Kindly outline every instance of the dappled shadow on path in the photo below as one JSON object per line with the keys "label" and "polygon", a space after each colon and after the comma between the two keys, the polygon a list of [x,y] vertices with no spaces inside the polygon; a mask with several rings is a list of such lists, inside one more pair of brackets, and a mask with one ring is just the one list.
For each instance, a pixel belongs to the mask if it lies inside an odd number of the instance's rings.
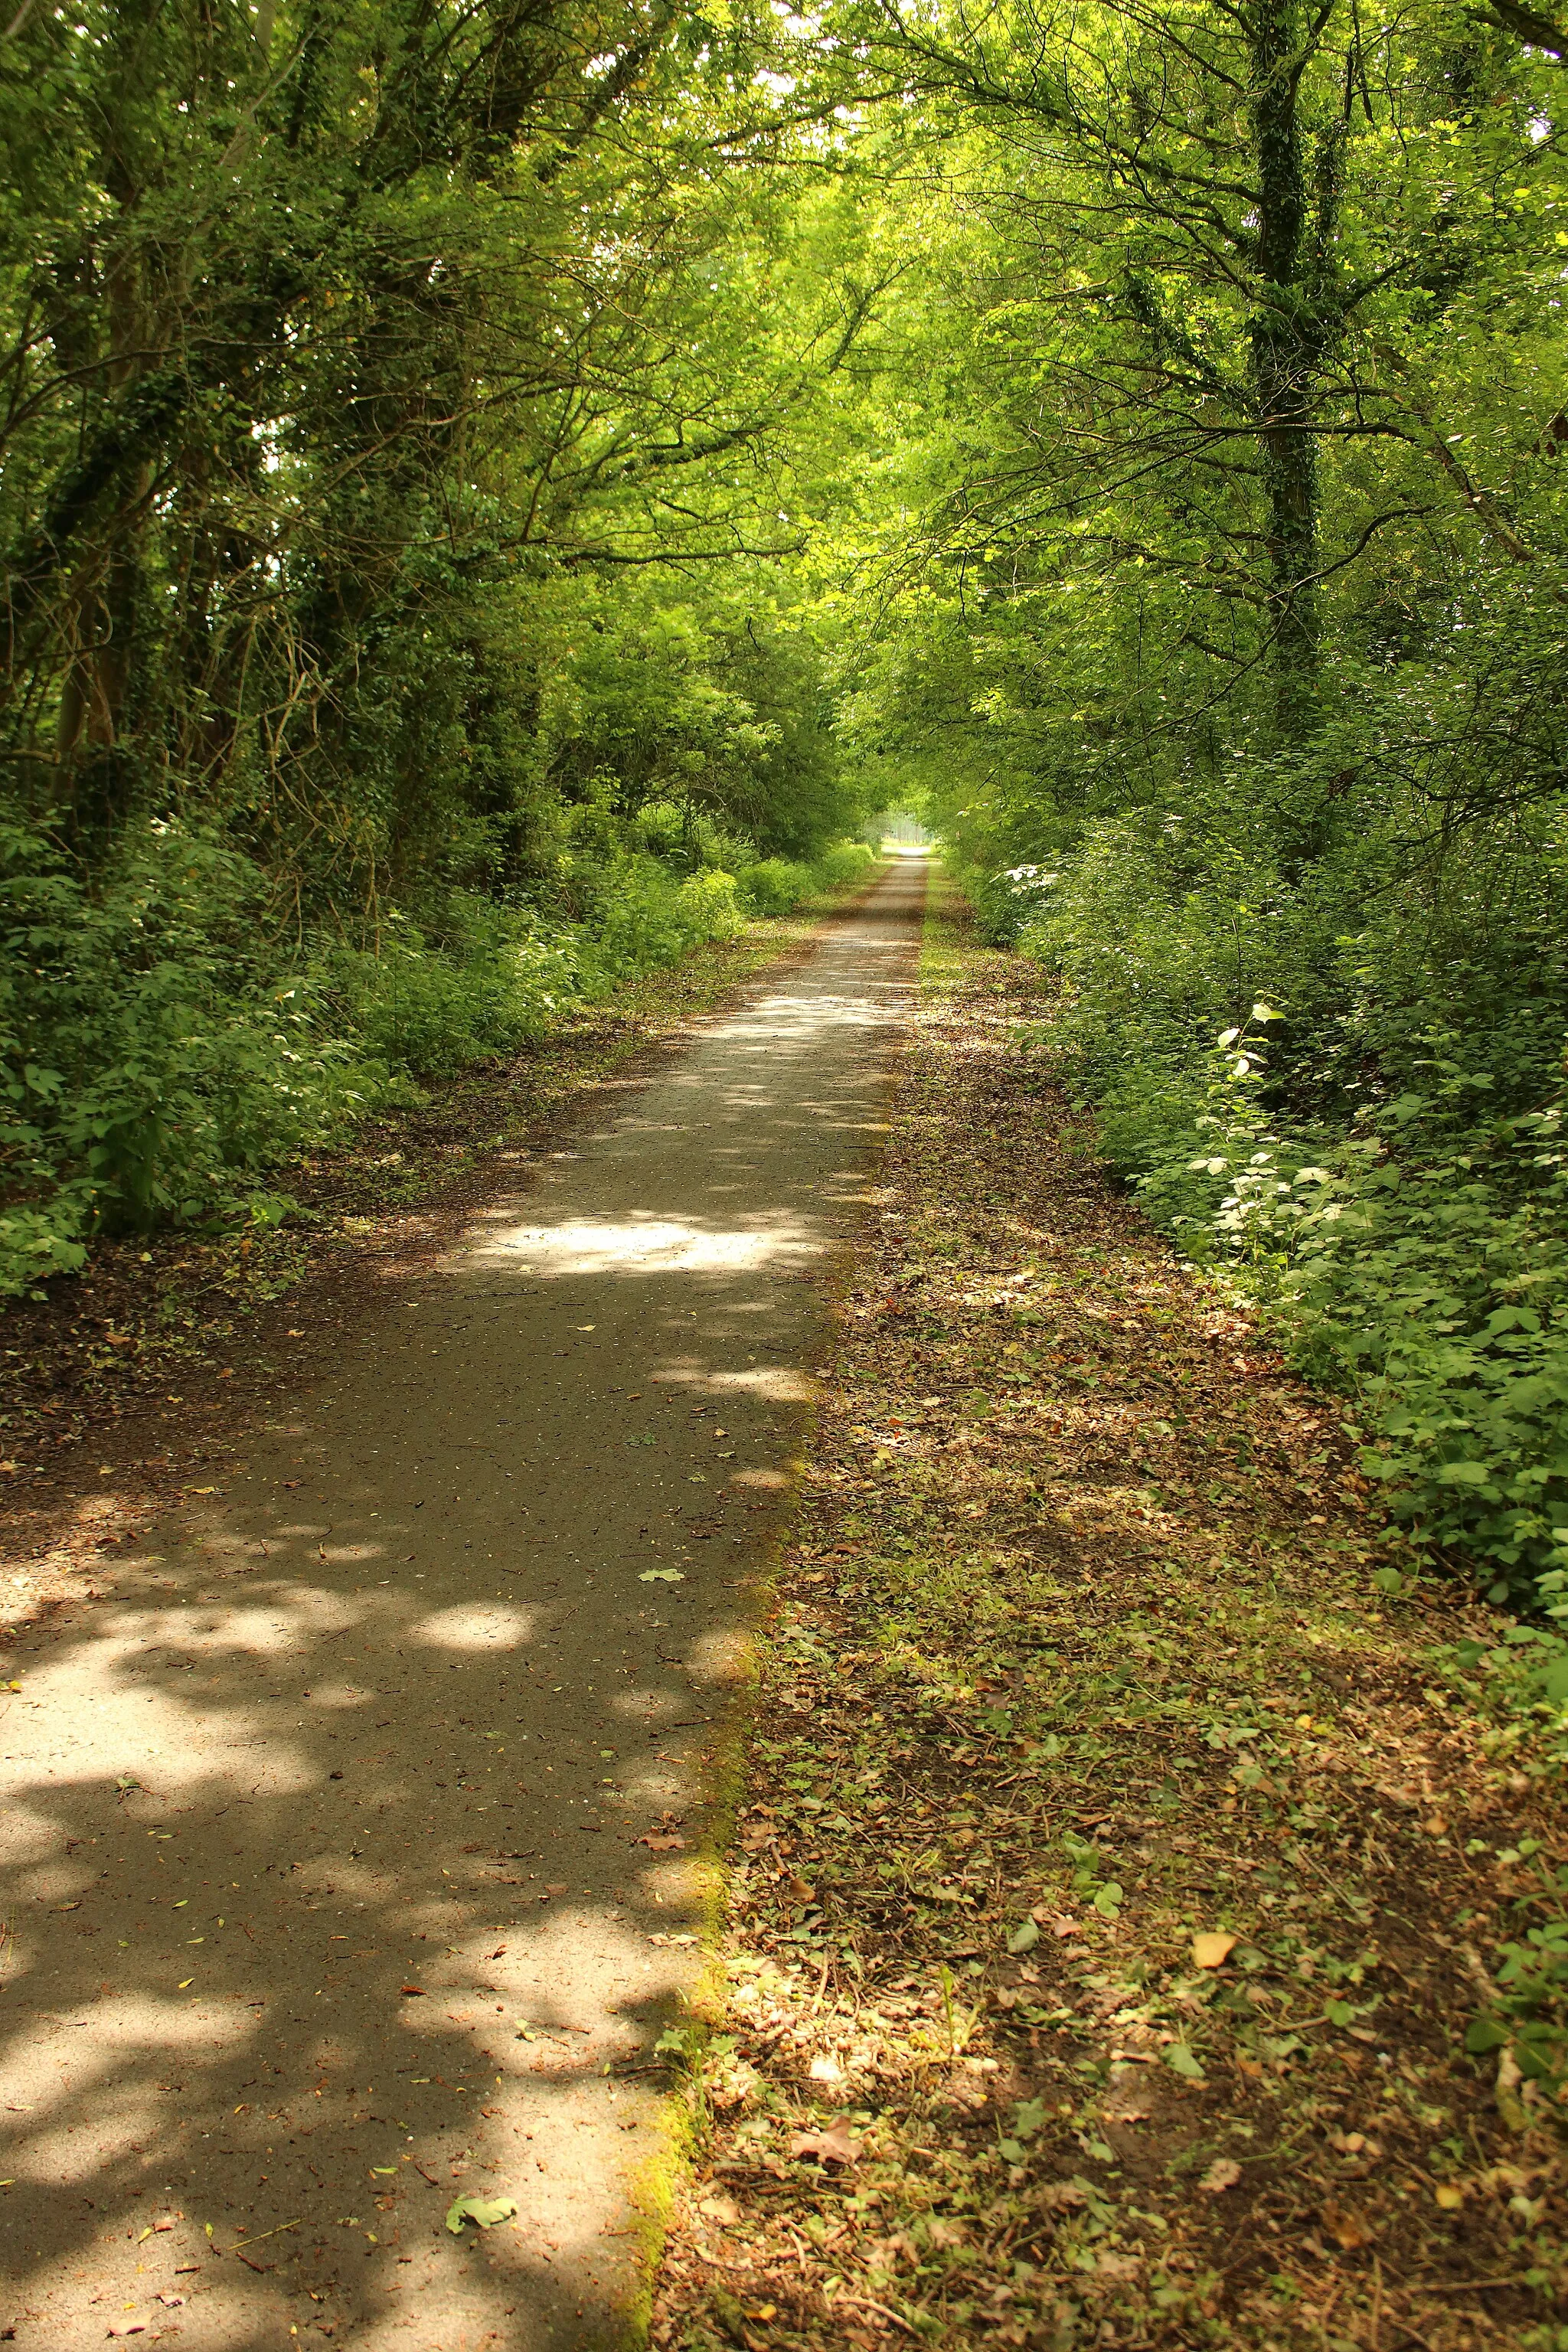
{"label": "dappled shadow on path", "polygon": [[[907,975],[918,887],[831,932],[811,968],[710,1031],[598,1134],[549,1162],[536,1189],[487,1210],[460,1250],[398,1291],[324,1385],[258,1438],[219,1492],[188,1495],[114,1570],[114,1590],[21,1653],[0,1724],[7,1937],[0,1961],[0,2212],[16,2342],[72,2347],[126,2332],[258,2352],[305,2341],[538,2347],[589,2343],[638,2282],[635,2176],[659,2161],[658,2032],[693,1978],[701,1915],[702,1771],[745,1664],[745,1592],[784,1507],[824,1320],[819,1285],[867,1193],[867,1149],[886,1120],[887,1034]],[[517,2222],[448,2233],[447,2206],[462,2194],[517,2200]]]}

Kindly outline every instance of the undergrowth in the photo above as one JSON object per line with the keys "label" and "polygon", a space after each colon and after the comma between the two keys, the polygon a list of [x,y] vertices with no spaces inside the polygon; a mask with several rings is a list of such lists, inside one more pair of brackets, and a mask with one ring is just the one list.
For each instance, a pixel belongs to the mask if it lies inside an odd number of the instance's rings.
{"label": "undergrowth", "polygon": [[[1415,908],[1366,900],[1364,874],[1352,858],[1297,881],[1139,816],[1095,825],[1058,866],[990,877],[981,897],[992,936],[1012,936],[1057,979],[1057,999],[1035,1034],[1043,1063],[1095,1109],[1100,1143],[1150,1216],[1267,1320],[1293,1364],[1349,1400],[1369,1435],[1363,1464],[1421,1554],[1470,1570],[1498,1601],[1552,1599],[1568,1562],[1568,1182],[1561,1138],[1568,992],[1556,858],[1542,856],[1531,903],[1518,904],[1518,873],[1500,850],[1496,873],[1482,857]],[[1508,885],[1516,900],[1500,921],[1491,899]]]}

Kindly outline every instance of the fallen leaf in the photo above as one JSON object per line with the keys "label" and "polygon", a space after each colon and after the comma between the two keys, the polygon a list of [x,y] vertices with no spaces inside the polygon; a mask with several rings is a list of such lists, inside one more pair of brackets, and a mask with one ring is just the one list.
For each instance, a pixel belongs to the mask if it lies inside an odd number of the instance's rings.
{"label": "fallen leaf", "polygon": [[1451,2211],[1459,2210],[1465,2202],[1465,2192],[1462,2187],[1455,2183],[1447,2182],[1437,2185],[1434,2191],[1436,2202],[1442,2210]]}
{"label": "fallen leaf", "polygon": [[1200,2063],[1187,2044],[1178,2042],[1166,2047],[1162,2053],[1165,2064],[1174,2073],[1184,2079],[1199,2082],[1206,2080]]}
{"label": "fallen leaf", "polygon": [[403,1996],[415,1997],[424,1997],[424,1989],[416,1985],[411,1984],[405,1984],[400,1988],[400,1991]]}
{"label": "fallen leaf", "polygon": [[563,1895],[568,1891],[566,1883],[552,1883],[546,1885],[543,1889],[543,1894],[547,1896],[554,1896]]}
{"label": "fallen leaf", "polygon": [[863,2142],[853,2136],[847,2118],[841,2115],[823,2132],[805,2131],[792,2135],[789,2152],[794,2157],[815,2157],[822,2160],[846,2164],[858,2161],[862,2152]]}
{"label": "fallen leaf", "polygon": [[655,1581],[676,1582],[685,1580],[684,1572],[663,1568],[638,1572],[638,1580],[647,1582]]}
{"label": "fallen leaf", "polygon": [[1039,1942],[1040,1930],[1038,1925],[1031,1918],[1025,1921],[1008,1936],[1006,1948],[1010,1954],[1019,1955],[1029,1952]]}
{"label": "fallen leaf", "polygon": [[784,1883],[786,1890],[794,1901],[799,1904],[809,1904],[815,1900],[816,1889],[812,1884],[798,1874],[793,1873]]}
{"label": "fallen leaf", "polygon": [[1331,2202],[1327,2202],[1320,2209],[1323,2224],[1342,2250],[1349,2252],[1355,2251],[1370,2242],[1373,2233],[1359,2217],[1348,2209]]}
{"label": "fallen leaf", "polygon": [[830,2055],[820,2055],[812,2059],[808,2070],[809,2079],[828,2083],[837,2083],[844,2080],[844,2070],[838,2061]]}
{"label": "fallen leaf", "polygon": [[473,2196],[466,2196],[456,2200],[448,2210],[446,2218],[446,2229],[455,2235],[460,2235],[465,2222],[470,2221],[482,2229],[488,2229],[514,2217],[519,2210],[516,2200],[507,2197],[488,2199]]}
{"label": "fallen leaf", "polygon": [[1210,2194],[1218,2194],[1235,2186],[1241,2179],[1241,2167],[1235,2159],[1220,2158],[1213,2162],[1203,2176],[1198,2185],[1201,2190]]}
{"label": "fallen leaf", "polygon": [[676,1833],[659,1834],[649,1832],[635,1842],[653,1851],[666,1851],[684,1848],[686,1843],[682,1837]]}
{"label": "fallen leaf", "polygon": [[1203,1969],[1215,1969],[1222,1966],[1239,1940],[1236,1935],[1218,1931],[1197,1933],[1192,1942],[1192,1956],[1194,1965]]}

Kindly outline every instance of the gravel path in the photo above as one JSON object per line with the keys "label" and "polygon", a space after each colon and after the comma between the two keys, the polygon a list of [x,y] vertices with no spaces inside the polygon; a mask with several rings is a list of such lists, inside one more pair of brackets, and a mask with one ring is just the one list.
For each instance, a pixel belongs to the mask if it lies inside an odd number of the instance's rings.
{"label": "gravel path", "polygon": [[[700,1969],[704,1774],[746,1668],[748,1595],[787,1507],[834,1257],[864,1210],[918,939],[924,870],[899,864],[857,912],[826,925],[811,960],[721,1022],[522,1194],[496,1200],[428,1278],[399,1277],[323,1388],[300,1395],[218,1490],[165,1517],[118,1575],[116,1595],[40,1637],[3,1710],[5,1871],[1,2339],[63,2352],[121,2336],[178,2339],[183,2352],[284,2352],[298,2343],[526,2352],[603,2342],[643,2284],[646,2210],[667,2154],[652,2045]],[[447,2208],[463,2197],[516,2201],[516,2220],[450,2232]]]}

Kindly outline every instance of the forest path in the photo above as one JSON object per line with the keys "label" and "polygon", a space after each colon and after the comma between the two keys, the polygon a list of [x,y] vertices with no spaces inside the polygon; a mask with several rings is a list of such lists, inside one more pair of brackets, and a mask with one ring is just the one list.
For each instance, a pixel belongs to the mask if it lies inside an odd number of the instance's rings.
{"label": "forest path", "polygon": [[[643,2279],[637,2180],[665,2160],[652,2043],[700,1966],[703,1775],[746,1655],[747,1586],[781,1521],[827,1314],[822,1285],[865,1202],[918,944],[926,873],[908,860],[823,934],[804,965],[756,991],[523,1193],[497,1200],[458,1247],[348,1344],[332,1379],[279,1418],[218,1491],[164,1514],[100,1608],[44,1637],[5,1711],[4,2199],[8,2339],[65,2352],[117,2336],[178,2336],[184,2352],[282,2352],[301,2342],[536,2352],[602,2340]],[[447,2209],[459,2197],[517,2200],[516,2222],[449,2233]]]}

